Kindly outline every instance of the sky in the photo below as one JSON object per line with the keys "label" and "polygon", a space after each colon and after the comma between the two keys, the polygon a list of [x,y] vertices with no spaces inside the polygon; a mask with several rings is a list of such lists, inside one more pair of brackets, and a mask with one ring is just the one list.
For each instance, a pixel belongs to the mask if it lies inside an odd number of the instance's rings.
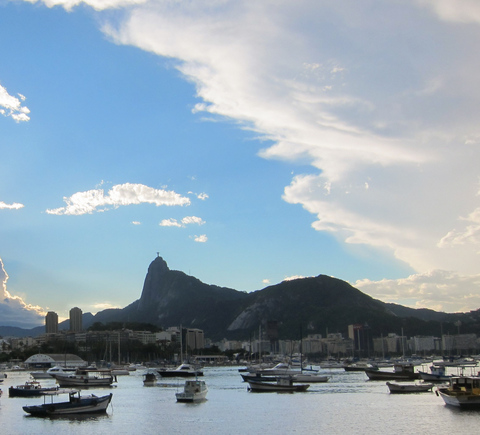
{"label": "sky", "polygon": [[0,325],[31,327],[43,324],[46,311],[56,311],[62,320],[74,305],[92,314],[106,308],[124,307],[140,297],[149,264],[160,254],[172,270],[180,270],[206,283],[251,292],[296,277],[330,275],[346,281],[375,298],[411,307],[463,313],[480,308],[480,124],[480,55],[480,3],[475,0],[263,0],[253,1],[231,0],[0,0],[0,245]]}

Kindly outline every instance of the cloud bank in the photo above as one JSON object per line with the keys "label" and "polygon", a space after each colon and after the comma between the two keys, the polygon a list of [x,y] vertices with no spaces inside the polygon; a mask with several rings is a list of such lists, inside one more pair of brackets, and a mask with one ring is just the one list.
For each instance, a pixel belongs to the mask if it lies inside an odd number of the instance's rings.
{"label": "cloud bank", "polygon": [[27,304],[20,296],[12,296],[7,289],[7,282],[9,277],[4,267],[2,259],[0,257],[0,326],[13,326],[23,328],[31,328],[42,325],[44,322],[45,310],[38,306],[34,306]]}
{"label": "cloud bank", "polygon": [[157,206],[179,206],[190,205],[190,199],[182,196],[172,191],[168,191],[161,189],[156,189],[140,184],[125,183],[125,184],[113,186],[107,193],[102,189],[96,189],[83,192],[78,192],[69,197],[64,197],[64,202],[68,205],[59,208],[46,210],[47,214],[60,215],[77,215],[90,214],[105,211],[111,208],[117,208],[121,206],[134,205],[145,203],[153,204]]}
{"label": "cloud bank", "polygon": [[[476,283],[480,246],[478,234],[480,137],[478,122],[480,107],[480,59],[471,52],[480,42],[480,7],[475,0],[407,0],[399,2],[345,0],[251,1],[216,0],[182,1],[89,0],[84,3],[97,10],[105,10],[103,31],[116,43],[134,46],[172,60],[185,79],[195,84],[200,103],[195,106],[194,112],[236,121],[239,126],[256,132],[266,145],[259,155],[266,159],[276,159],[301,168],[284,190],[283,199],[312,213],[312,229],[331,233],[342,243],[369,245],[388,253],[418,273],[420,281],[429,270],[456,271],[448,276],[451,281]],[[117,191],[96,190],[78,193],[65,199],[66,207],[48,210],[52,214],[82,214],[140,202],[187,205],[187,198],[142,186],[149,191],[142,196],[128,184]],[[45,0],[46,6],[63,5],[68,11],[81,2],[72,0]],[[108,13],[107,9],[124,8],[124,14]],[[437,272],[430,277],[441,279],[444,272]]]}

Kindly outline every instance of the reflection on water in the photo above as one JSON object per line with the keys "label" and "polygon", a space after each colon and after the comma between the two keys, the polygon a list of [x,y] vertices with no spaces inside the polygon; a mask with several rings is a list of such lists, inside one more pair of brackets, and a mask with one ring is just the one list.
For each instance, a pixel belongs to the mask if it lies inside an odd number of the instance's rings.
{"label": "reflection on water", "polygon": [[[236,434],[245,432],[265,435],[283,433],[324,434],[369,434],[382,433],[397,434],[414,433],[437,434],[458,433],[460,427],[463,433],[477,433],[480,412],[452,409],[445,406],[442,399],[431,392],[411,395],[390,395],[384,381],[368,381],[364,372],[345,372],[340,369],[321,371],[331,377],[327,383],[312,384],[305,393],[281,394],[277,393],[257,394],[247,391],[248,384],[243,382],[237,368],[206,368],[204,377],[209,389],[206,401],[190,404],[176,402],[175,393],[183,389],[184,380],[161,380],[153,387],[143,386],[143,372],[118,377],[118,386],[114,389],[90,389],[89,394],[103,395],[108,391],[113,391],[113,398],[106,415],[88,415],[48,418],[31,417],[23,412],[22,406],[42,403],[42,398],[8,398],[8,386],[23,384],[28,378],[28,373],[11,373],[1,386],[4,393],[0,401],[0,435],[49,433],[53,434],[69,432],[75,434],[181,434]],[[41,383],[48,386],[48,380]]]}

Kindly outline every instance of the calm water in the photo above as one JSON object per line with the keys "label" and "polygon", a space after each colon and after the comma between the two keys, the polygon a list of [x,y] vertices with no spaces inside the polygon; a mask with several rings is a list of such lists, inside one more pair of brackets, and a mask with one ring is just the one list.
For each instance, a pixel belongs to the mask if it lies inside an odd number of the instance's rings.
{"label": "calm water", "polygon": [[[243,383],[237,368],[206,368],[204,379],[209,387],[208,400],[198,404],[182,404],[176,402],[175,393],[181,389],[182,380],[166,380],[153,387],[143,387],[142,371],[126,376],[118,376],[118,386],[113,388],[88,390],[100,396],[113,391],[113,398],[107,414],[102,416],[48,419],[27,416],[22,409],[22,405],[42,403],[43,398],[8,398],[8,386],[24,383],[28,378],[28,373],[10,372],[1,386],[4,395],[0,399],[0,431],[1,435],[49,433],[94,434],[237,434],[241,433],[260,434],[282,434],[287,433],[310,434],[375,434],[379,433],[400,434],[431,434],[478,433],[480,425],[480,411],[462,411],[445,407],[441,398],[432,393],[408,395],[390,395],[384,381],[368,381],[364,372],[345,372],[341,370],[321,370],[332,377],[328,383],[311,385],[306,393],[252,393],[247,391],[247,384]],[[42,386],[53,385],[53,381],[43,381]]]}

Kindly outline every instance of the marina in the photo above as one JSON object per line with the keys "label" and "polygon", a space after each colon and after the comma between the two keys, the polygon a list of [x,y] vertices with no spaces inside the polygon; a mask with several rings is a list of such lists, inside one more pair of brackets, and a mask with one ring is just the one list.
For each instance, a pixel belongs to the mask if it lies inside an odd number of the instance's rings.
{"label": "marina", "polygon": [[[199,403],[177,403],[175,394],[183,391],[185,379],[179,378],[159,379],[155,386],[143,386],[144,371],[140,370],[121,378],[113,387],[91,388],[81,394],[94,394],[99,397],[114,393],[106,414],[67,416],[48,418],[38,418],[27,415],[21,407],[40,403],[38,398],[10,398],[5,393],[0,399],[0,418],[3,434],[69,433],[76,434],[106,433],[127,434],[138,433],[141,420],[141,433],[146,434],[166,433],[179,434],[189,433],[204,434],[236,434],[246,431],[252,433],[275,434],[281,433],[328,434],[352,433],[361,434],[386,432],[390,434],[423,433],[447,434],[456,433],[460,426],[464,432],[477,433],[480,412],[475,410],[462,410],[446,405],[442,399],[433,392],[418,394],[390,394],[384,381],[369,381],[364,372],[346,372],[342,369],[322,369],[318,372],[330,378],[327,383],[312,384],[306,392],[257,394],[248,391],[248,383],[243,381],[236,367],[205,367],[203,378],[208,385],[208,397]],[[24,372],[10,372],[0,387],[7,392],[9,386],[23,384],[30,374]],[[55,380],[45,381],[41,385],[55,386]]]}

